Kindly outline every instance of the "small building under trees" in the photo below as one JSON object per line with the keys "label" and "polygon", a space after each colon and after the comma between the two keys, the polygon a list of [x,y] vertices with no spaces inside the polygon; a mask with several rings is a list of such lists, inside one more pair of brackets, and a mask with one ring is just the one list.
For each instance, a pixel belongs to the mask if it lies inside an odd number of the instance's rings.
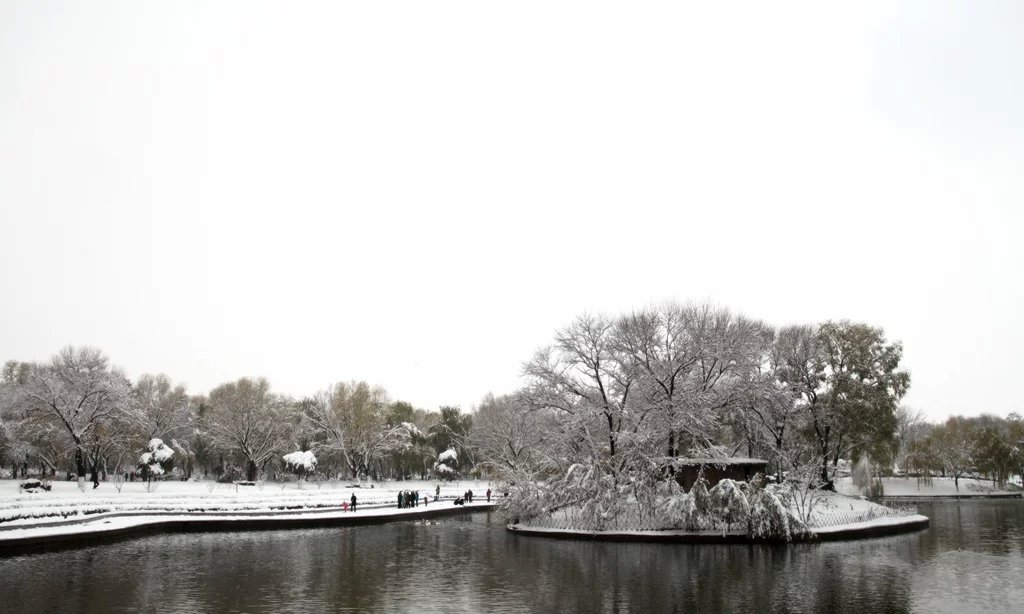
{"label": "small building under trees", "polygon": [[689,492],[698,479],[703,476],[710,488],[724,479],[749,482],[758,473],[766,474],[768,461],[764,460],[747,458],[722,458],[718,459],[702,458],[676,458],[671,460],[669,465],[674,471],[674,476],[676,480],[685,491]]}

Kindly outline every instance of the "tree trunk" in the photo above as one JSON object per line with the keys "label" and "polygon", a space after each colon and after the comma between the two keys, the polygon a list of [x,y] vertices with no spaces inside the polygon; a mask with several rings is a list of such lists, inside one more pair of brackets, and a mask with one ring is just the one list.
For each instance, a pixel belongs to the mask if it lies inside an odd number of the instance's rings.
{"label": "tree trunk", "polygon": [[822,462],[821,469],[821,480],[826,486],[829,482],[828,467],[828,454],[830,430],[828,426],[822,428],[815,424],[816,435]]}
{"label": "tree trunk", "polygon": [[81,446],[76,447],[75,458],[76,473],[78,484],[80,491],[84,491],[85,485],[86,468],[84,451]]}
{"label": "tree trunk", "polygon": [[823,484],[828,484],[829,480],[828,469],[828,454],[826,450],[822,455],[821,479]]}
{"label": "tree trunk", "polygon": [[75,457],[76,476],[80,478],[84,478],[87,472],[85,460],[85,455],[83,450],[80,446],[76,448]]}
{"label": "tree trunk", "polygon": [[608,438],[609,444],[609,456],[614,457],[616,452],[615,447],[615,439],[614,424],[611,415],[606,415],[607,422],[609,430]]}

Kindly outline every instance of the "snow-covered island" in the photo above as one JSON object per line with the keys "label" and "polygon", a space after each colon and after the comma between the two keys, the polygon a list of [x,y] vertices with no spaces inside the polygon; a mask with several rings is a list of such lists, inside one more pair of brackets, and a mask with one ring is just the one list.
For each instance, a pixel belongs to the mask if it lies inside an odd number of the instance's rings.
{"label": "snow-covered island", "polygon": [[620,489],[615,497],[597,498],[575,503],[525,511],[524,516],[512,519],[508,530],[521,534],[623,541],[682,541],[705,542],[776,541],[780,542],[867,537],[921,529],[928,526],[928,518],[919,514],[911,507],[882,505],[858,496],[849,496],[821,489],[803,488],[793,483],[781,485],[765,484],[761,475],[748,483],[723,478],[709,489],[706,480],[700,479],[689,492],[683,492],[673,480],[662,480],[653,489],[637,488],[637,484]]}

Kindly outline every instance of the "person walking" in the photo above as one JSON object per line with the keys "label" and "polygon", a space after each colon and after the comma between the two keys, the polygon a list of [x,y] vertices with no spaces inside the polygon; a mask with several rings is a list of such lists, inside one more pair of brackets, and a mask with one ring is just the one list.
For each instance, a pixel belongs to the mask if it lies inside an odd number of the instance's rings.
{"label": "person walking", "polygon": [[401,490],[398,494],[397,498],[398,502],[398,508],[401,509],[402,507],[402,500],[403,498]]}
{"label": "person walking", "polygon": [[491,490],[489,487],[486,492],[486,496],[488,504],[490,501],[491,494]]}
{"label": "person walking", "polygon": [[353,512],[356,512],[357,501],[357,497],[354,493],[351,495],[350,504]]}
{"label": "person walking", "polygon": [[419,493],[418,491],[414,491],[413,496],[414,507],[418,507],[419,499]]}
{"label": "person walking", "polygon": [[435,492],[435,501],[439,499],[440,497],[440,486],[439,483],[436,487]]}

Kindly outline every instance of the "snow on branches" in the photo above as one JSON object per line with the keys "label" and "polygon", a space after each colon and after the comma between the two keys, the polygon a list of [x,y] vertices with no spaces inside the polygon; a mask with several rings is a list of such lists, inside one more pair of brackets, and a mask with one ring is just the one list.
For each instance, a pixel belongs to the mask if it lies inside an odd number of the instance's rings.
{"label": "snow on branches", "polygon": [[438,477],[449,480],[454,479],[458,476],[458,454],[454,448],[449,448],[439,454],[434,465],[434,470]]}
{"label": "snow on branches", "polygon": [[[312,451],[309,450],[305,451],[296,451],[283,455],[282,459],[288,469],[297,475],[301,479],[310,474],[314,473],[317,465],[317,459]],[[299,485],[301,488],[301,480]]]}
{"label": "snow on branches", "polygon": [[314,471],[317,463],[315,456],[312,451],[296,451],[284,455],[282,459],[287,467],[292,471],[310,473]]}
{"label": "snow on branches", "polygon": [[174,454],[174,450],[164,444],[162,440],[158,438],[153,438],[150,441],[145,452],[139,457],[138,467],[141,477],[145,480],[150,481],[154,478],[164,474],[169,470]]}

